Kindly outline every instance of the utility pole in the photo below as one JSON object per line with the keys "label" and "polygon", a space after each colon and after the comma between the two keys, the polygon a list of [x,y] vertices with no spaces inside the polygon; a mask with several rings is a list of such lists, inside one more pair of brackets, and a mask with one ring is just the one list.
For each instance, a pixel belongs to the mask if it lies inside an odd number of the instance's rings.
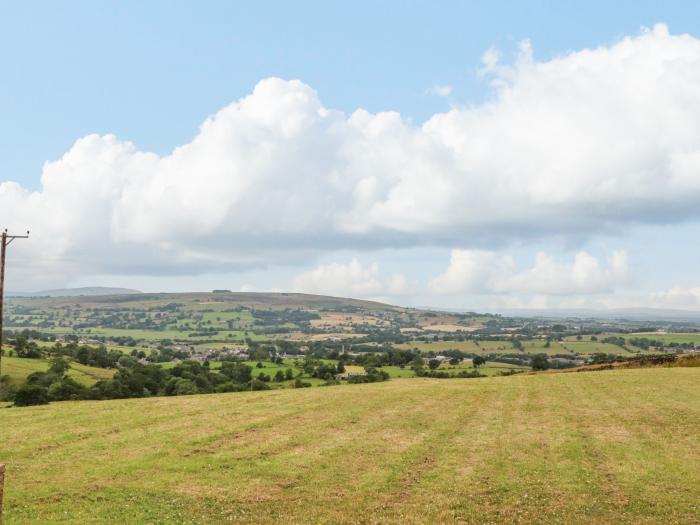
{"label": "utility pole", "polygon": [[5,229],[0,236],[0,377],[2,374],[2,367],[1,369],[3,350],[2,351],[3,333],[3,313],[4,291],[4,277],[6,254],[7,246],[14,240],[18,238],[29,238],[29,231],[26,232],[26,235],[9,235],[7,229]]}

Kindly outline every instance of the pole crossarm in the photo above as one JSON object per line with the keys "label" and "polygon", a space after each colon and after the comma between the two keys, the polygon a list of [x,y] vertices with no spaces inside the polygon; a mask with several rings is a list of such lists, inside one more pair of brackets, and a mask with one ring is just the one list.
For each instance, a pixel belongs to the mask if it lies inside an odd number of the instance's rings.
{"label": "pole crossarm", "polygon": [[2,374],[2,367],[3,343],[3,314],[4,292],[4,285],[5,263],[7,246],[16,239],[21,239],[28,238],[30,233],[28,230],[25,235],[19,235],[9,234],[6,228],[0,235],[0,377]]}

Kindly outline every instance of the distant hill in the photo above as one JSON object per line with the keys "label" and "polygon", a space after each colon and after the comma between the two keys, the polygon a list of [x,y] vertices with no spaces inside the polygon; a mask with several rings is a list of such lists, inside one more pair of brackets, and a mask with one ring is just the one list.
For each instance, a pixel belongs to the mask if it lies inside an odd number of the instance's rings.
{"label": "distant hill", "polygon": [[567,318],[572,319],[622,320],[641,321],[671,321],[680,322],[684,321],[693,322],[700,320],[700,311],[659,308],[618,308],[616,309],[502,309],[497,312],[503,315],[515,317],[561,319]]}
{"label": "distant hill", "polygon": [[117,295],[136,294],[143,293],[138,290],[125,288],[105,287],[80,287],[74,288],[47,290],[36,292],[9,292],[5,295],[9,297],[68,297],[91,296]]}

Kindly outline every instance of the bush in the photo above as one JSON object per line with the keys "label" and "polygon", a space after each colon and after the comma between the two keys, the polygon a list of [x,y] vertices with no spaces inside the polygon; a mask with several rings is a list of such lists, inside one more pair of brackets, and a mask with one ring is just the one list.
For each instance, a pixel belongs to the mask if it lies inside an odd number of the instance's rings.
{"label": "bush", "polygon": [[49,399],[53,401],[70,400],[76,400],[81,399],[86,395],[87,389],[69,377],[65,377],[51,384],[48,389],[48,393]]}
{"label": "bush", "polygon": [[217,393],[236,392],[244,391],[250,389],[247,385],[230,382],[226,382],[218,385],[215,390]]}
{"label": "bush", "polygon": [[29,384],[25,384],[18,389],[15,395],[14,400],[15,406],[27,406],[48,404],[49,400],[47,388],[41,386]]}
{"label": "bush", "polygon": [[0,401],[11,401],[14,399],[16,392],[16,387],[10,383],[10,375],[0,376]]}
{"label": "bush", "polygon": [[192,381],[184,379],[180,379],[177,383],[175,390],[175,394],[179,396],[180,395],[191,395],[199,393],[197,387]]}
{"label": "bush", "polygon": [[251,381],[251,390],[256,391],[265,390],[269,390],[272,388],[265,383],[257,379],[255,379]]}
{"label": "bush", "polygon": [[549,367],[549,362],[547,358],[546,354],[536,354],[532,359],[531,366],[533,370],[547,370]]}

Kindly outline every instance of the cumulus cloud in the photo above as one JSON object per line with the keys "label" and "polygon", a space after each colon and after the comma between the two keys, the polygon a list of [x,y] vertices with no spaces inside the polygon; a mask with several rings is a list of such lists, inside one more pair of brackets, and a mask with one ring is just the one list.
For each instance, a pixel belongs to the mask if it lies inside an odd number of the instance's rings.
{"label": "cumulus cloud", "polygon": [[687,308],[692,308],[700,306],[700,287],[687,288],[679,287],[673,287],[673,288],[652,294],[650,302],[651,306],[660,307]]}
{"label": "cumulus cloud", "polygon": [[21,231],[31,228],[36,240],[22,249],[24,266],[38,276],[84,272],[123,274],[177,274],[244,269],[272,263],[303,261],[326,250],[431,245],[468,247],[552,234],[577,236],[619,229],[630,224],[699,218],[700,205],[700,40],[687,35],[672,35],[661,25],[608,46],[572,52],[544,62],[534,61],[528,42],[523,44],[517,61],[504,65],[495,50],[485,54],[483,74],[493,83],[493,95],[485,104],[452,109],[416,126],[394,112],[370,113],[360,108],[350,115],[324,107],[314,89],[296,80],[264,79],[250,93],[206,120],[193,140],[164,156],[138,150],[134,145],[110,135],[80,138],[62,158],[45,164],[39,191],[31,192],[12,182],[0,183],[0,222]]}
{"label": "cumulus cloud", "polygon": [[402,275],[385,276],[381,274],[379,267],[376,263],[365,267],[357,259],[353,259],[348,263],[333,263],[320,265],[295,277],[292,284],[292,290],[299,292],[342,296],[361,297],[365,298],[402,295],[408,291],[408,283]]}
{"label": "cumulus cloud", "polygon": [[448,97],[452,92],[454,88],[450,85],[440,85],[437,84],[428,89],[429,94],[442,97]]}
{"label": "cumulus cloud", "polygon": [[627,254],[623,251],[616,251],[609,258],[607,266],[603,266],[597,258],[583,251],[579,252],[571,263],[560,262],[543,252],[537,253],[533,266],[526,270],[518,270],[513,257],[489,251],[477,250],[453,250],[446,272],[434,278],[429,285],[430,291],[441,294],[460,294],[465,293],[488,294],[507,294],[512,293],[527,294],[560,295],[593,294],[611,291],[626,279],[628,271]]}

